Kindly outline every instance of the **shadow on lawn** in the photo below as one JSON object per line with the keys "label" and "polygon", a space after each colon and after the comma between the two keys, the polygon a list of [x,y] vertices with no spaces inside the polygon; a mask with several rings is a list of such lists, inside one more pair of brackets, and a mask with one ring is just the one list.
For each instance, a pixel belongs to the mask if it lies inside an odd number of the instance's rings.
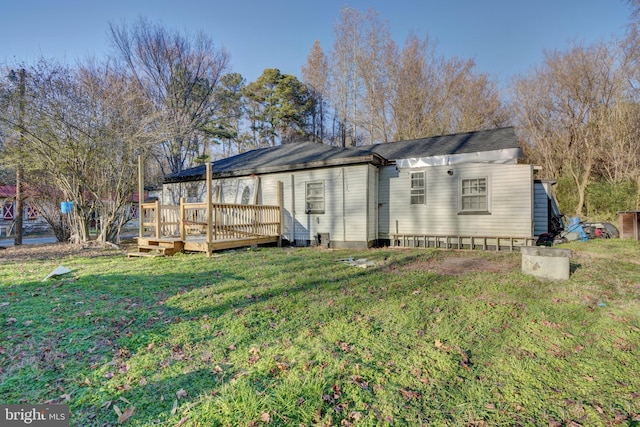
{"label": "shadow on lawn", "polygon": [[[35,391],[28,394],[34,401],[28,403],[70,403],[73,425],[95,425],[116,424],[117,420],[112,404],[117,403],[123,410],[129,403],[146,402],[146,407],[137,407],[132,419],[141,425],[154,424],[160,416],[166,418],[180,389],[186,390],[185,401],[213,394],[238,374],[233,367],[224,365],[230,345],[247,353],[249,345],[259,339],[261,331],[256,327],[240,340],[213,339],[207,335],[195,336],[205,316],[214,321],[219,317],[239,313],[275,298],[292,297],[324,287],[338,291],[346,283],[365,274],[380,273],[389,267],[383,259],[376,268],[364,270],[347,266],[335,268],[339,277],[333,282],[310,278],[290,283],[265,283],[265,279],[259,276],[252,278],[231,272],[212,264],[211,269],[185,274],[112,274],[79,275],[75,278],[62,277],[44,284],[36,281],[0,290],[0,299],[11,303],[0,311],[0,322],[11,327],[2,329],[0,337],[7,345],[0,361],[0,383],[7,384],[7,376],[20,374],[21,369],[11,367],[26,357],[34,360],[35,375],[28,380]],[[185,329],[189,345],[209,340],[213,344],[211,360],[190,361],[185,349],[178,349],[171,343],[178,329]],[[18,390],[11,391],[0,385],[0,398],[6,403],[27,403]],[[270,263],[269,268],[291,269],[290,262],[284,257]],[[399,266],[414,262],[417,256],[394,257],[393,264]],[[147,357],[159,364],[148,368],[148,373],[136,371],[136,365],[147,363]],[[162,356],[154,355],[153,351],[163,352]],[[176,369],[168,375],[162,371]],[[215,369],[222,365],[222,373]]]}

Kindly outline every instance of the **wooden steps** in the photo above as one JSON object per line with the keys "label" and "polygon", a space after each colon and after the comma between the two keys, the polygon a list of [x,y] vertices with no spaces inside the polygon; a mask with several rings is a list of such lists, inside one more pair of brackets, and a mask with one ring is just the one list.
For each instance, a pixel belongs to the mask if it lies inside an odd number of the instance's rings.
{"label": "wooden steps", "polygon": [[184,242],[178,238],[163,238],[139,237],[138,239],[137,252],[129,252],[127,257],[149,257],[170,256],[175,254],[184,250]]}

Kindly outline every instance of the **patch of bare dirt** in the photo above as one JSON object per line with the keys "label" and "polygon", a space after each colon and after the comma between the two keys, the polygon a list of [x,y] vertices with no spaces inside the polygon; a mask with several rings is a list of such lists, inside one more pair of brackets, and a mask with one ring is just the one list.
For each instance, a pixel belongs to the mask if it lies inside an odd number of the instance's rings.
{"label": "patch of bare dirt", "polygon": [[103,245],[93,242],[86,244],[80,245],[64,243],[38,244],[32,244],[8,247],[4,249],[0,249],[0,260],[19,261],[59,259],[65,258],[71,256],[93,257],[108,256],[112,256],[120,253],[124,254],[131,249],[131,244],[127,243],[117,246],[107,245]]}
{"label": "patch of bare dirt", "polygon": [[452,255],[442,257],[432,258],[428,260],[419,260],[403,266],[402,268],[408,270],[421,271],[430,272],[443,275],[461,275],[471,273],[487,272],[494,273],[508,273],[520,269],[519,259],[512,256],[499,256],[488,258],[473,256],[460,256]]}

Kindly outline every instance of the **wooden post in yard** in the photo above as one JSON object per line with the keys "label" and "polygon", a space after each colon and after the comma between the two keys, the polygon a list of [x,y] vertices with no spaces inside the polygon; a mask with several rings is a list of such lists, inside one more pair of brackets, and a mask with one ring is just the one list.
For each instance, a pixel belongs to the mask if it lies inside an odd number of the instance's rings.
{"label": "wooden post in yard", "polygon": [[156,228],[155,232],[155,236],[158,240],[161,236],[161,205],[159,200],[156,200],[155,205],[155,224]]}
{"label": "wooden post in yard", "polygon": [[180,237],[183,242],[186,240],[186,233],[185,220],[186,222],[185,214],[186,210],[185,205],[185,198],[181,196],[180,200],[179,213],[179,217]]}
{"label": "wooden post in yard", "polygon": [[144,176],[142,156],[140,154],[138,157],[138,204],[139,202],[138,210],[139,232],[138,237],[142,238],[144,234],[144,224],[143,226],[144,218],[144,212],[143,208],[144,198]]}
{"label": "wooden post in yard", "polygon": [[207,206],[206,210],[207,218],[206,243],[207,247],[207,257],[211,256],[212,233],[213,223],[213,214],[212,191],[212,171],[211,162],[206,162],[206,202]]}
{"label": "wooden post in yard", "polygon": [[278,234],[278,241],[277,246],[282,248],[282,234],[283,212],[283,181],[278,181],[277,201],[279,208],[279,214],[277,230]]}

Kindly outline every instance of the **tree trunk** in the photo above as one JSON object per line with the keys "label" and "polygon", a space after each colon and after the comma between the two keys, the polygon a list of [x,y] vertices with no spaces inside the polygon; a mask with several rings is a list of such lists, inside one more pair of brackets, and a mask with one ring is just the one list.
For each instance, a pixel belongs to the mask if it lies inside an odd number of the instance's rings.
{"label": "tree trunk", "polygon": [[585,200],[586,191],[591,175],[591,168],[592,170],[591,162],[585,165],[585,168],[581,174],[572,172],[578,193],[578,197],[579,199],[575,211],[576,216],[582,217]]}

